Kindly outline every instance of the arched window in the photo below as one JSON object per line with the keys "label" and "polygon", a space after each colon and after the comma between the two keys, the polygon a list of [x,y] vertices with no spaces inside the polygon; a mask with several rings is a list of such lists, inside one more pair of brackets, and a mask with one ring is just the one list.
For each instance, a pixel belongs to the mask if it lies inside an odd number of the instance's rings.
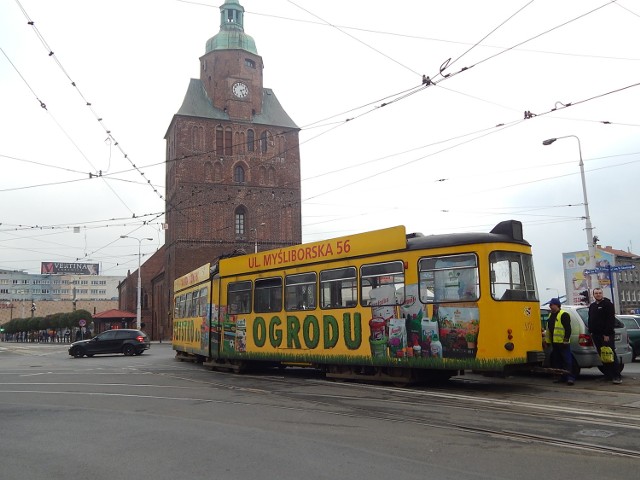
{"label": "arched window", "polygon": [[276,177],[275,169],[274,167],[270,167],[268,170],[268,184],[272,186],[275,185],[275,175]]}
{"label": "arched window", "polygon": [[225,155],[233,155],[233,141],[232,130],[229,126],[225,130],[224,147]]}
{"label": "arched window", "polygon": [[204,131],[203,127],[199,126],[192,126],[192,150],[197,151],[204,151]]}
{"label": "arched window", "polygon": [[244,235],[245,233],[246,213],[246,209],[242,206],[235,209],[235,235]]}
{"label": "arched window", "polygon": [[211,162],[207,161],[204,166],[204,174],[205,180],[206,182],[210,182],[214,180],[214,173],[213,166]]}
{"label": "arched window", "polygon": [[262,154],[267,153],[267,132],[263,131],[260,136],[260,150]]}
{"label": "arched window", "polygon": [[236,132],[235,135],[234,145],[236,148],[236,153],[245,153],[245,146],[246,148],[245,138],[246,136],[244,132]]}
{"label": "arched window", "polygon": [[254,152],[255,134],[253,130],[249,129],[247,132],[247,151],[250,152]]}
{"label": "arched window", "polygon": [[245,183],[245,173],[244,168],[240,165],[236,165],[234,168],[234,182],[239,183]]}
{"label": "arched window", "polygon": [[214,163],[213,181],[218,182],[222,181],[222,164],[219,162]]}
{"label": "arched window", "polygon": [[259,181],[260,185],[266,185],[267,183],[267,175],[266,168],[263,166],[261,166],[259,172]]}
{"label": "arched window", "polygon": [[215,150],[217,155],[221,156],[224,155],[224,131],[222,127],[223,126],[217,126],[215,132],[216,145]]}

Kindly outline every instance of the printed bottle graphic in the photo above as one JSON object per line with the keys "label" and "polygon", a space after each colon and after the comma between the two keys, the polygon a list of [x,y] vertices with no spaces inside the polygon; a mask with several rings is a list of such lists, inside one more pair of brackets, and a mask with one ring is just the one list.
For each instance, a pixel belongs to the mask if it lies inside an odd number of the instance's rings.
{"label": "printed bottle graphic", "polygon": [[439,331],[437,322],[427,317],[423,317],[421,323],[421,352],[423,357],[427,357],[434,356],[431,351],[431,347],[434,335],[438,338]]}
{"label": "printed bottle graphic", "polygon": [[417,314],[409,314],[406,319],[406,327],[409,345],[413,346],[413,345],[421,340],[422,333],[421,330],[421,320]]}
{"label": "printed bottle graphic", "polygon": [[437,334],[433,334],[431,342],[431,353],[432,357],[442,358],[443,354],[442,353],[442,345]]}

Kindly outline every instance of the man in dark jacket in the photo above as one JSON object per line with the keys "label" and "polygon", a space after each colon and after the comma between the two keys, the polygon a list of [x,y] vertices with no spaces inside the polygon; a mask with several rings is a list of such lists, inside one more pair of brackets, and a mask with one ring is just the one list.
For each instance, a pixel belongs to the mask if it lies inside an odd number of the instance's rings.
{"label": "man in dark jacket", "polygon": [[614,306],[610,300],[604,297],[602,288],[594,288],[592,292],[595,300],[589,307],[588,327],[599,355],[603,346],[608,346],[613,350],[614,363],[603,363],[603,372],[606,378],[616,384],[622,383],[620,372],[620,363],[615,351],[615,311]]}
{"label": "man in dark jacket", "polygon": [[549,303],[551,313],[547,321],[547,328],[545,334],[545,339],[552,347],[550,362],[551,367],[564,370],[570,373],[562,375],[556,382],[566,381],[567,385],[574,385],[575,378],[572,373],[572,354],[570,349],[571,323],[570,315],[561,309],[561,301],[557,298],[552,298]]}

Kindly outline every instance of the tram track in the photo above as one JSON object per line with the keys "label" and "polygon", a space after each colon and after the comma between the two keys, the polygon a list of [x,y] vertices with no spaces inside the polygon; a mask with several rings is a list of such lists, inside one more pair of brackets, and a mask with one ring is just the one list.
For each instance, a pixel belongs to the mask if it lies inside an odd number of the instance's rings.
{"label": "tram track", "polygon": [[[594,401],[577,400],[568,406],[558,405],[558,398],[553,397],[553,387],[542,386],[543,395],[518,392],[507,386],[496,390],[494,385],[474,385],[473,391],[438,387],[401,388],[385,385],[332,381],[316,378],[301,377],[296,375],[245,374],[232,377],[235,384],[229,385],[219,379],[213,382],[203,378],[189,380],[219,388],[260,393],[267,407],[279,408],[278,397],[297,402],[304,401],[306,406],[294,408],[310,412],[413,425],[447,430],[516,442],[526,442],[589,452],[640,459],[640,450],[624,445],[627,437],[640,438],[640,409],[619,405],[603,405]],[[546,425],[562,425],[562,430],[576,436],[588,427],[596,433],[601,432],[605,438],[612,436],[619,443],[590,441],[568,438],[566,434],[550,435]],[[496,418],[508,420],[501,429],[490,425]],[[470,417],[474,418],[474,425],[456,421],[456,417]],[[252,387],[238,385],[235,380],[248,381]],[[523,387],[540,389],[540,384]]]}

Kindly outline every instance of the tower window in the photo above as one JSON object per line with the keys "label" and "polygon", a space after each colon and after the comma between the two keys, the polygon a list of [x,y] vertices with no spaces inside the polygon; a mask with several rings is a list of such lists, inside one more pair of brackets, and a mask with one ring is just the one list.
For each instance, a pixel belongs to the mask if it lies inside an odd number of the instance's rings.
{"label": "tower window", "polygon": [[244,235],[245,231],[246,211],[244,207],[238,207],[235,212],[235,235]]}
{"label": "tower window", "polygon": [[250,59],[246,58],[245,59],[245,66],[256,69],[256,65],[254,61]]}
{"label": "tower window", "polygon": [[245,183],[245,173],[243,167],[239,165],[237,165],[234,169],[234,182],[239,183]]}
{"label": "tower window", "polygon": [[267,153],[267,144],[268,146],[267,139],[267,132],[263,131],[260,136],[260,149],[262,154]]}
{"label": "tower window", "polygon": [[251,129],[250,128],[247,132],[247,151],[250,152],[254,152],[255,132]]}
{"label": "tower window", "polygon": [[224,153],[224,131],[222,127],[217,125],[215,133],[216,141],[216,149],[215,147],[216,154],[222,156]]}
{"label": "tower window", "polygon": [[233,142],[232,129],[228,126],[225,130],[224,147],[225,155],[233,155]]}

